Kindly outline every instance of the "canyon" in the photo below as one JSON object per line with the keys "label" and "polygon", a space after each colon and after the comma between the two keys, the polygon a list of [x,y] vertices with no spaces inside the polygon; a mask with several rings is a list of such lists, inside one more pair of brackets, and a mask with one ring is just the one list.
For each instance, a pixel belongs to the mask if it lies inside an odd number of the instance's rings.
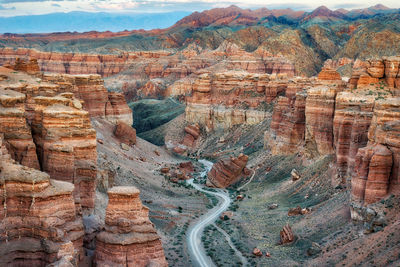
{"label": "canyon", "polygon": [[253,266],[326,266],[335,265],[398,266],[400,251],[400,84],[400,50],[394,45],[399,39],[398,10],[378,5],[367,9],[333,11],[323,6],[311,12],[266,9],[246,10],[234,6],[192,13],[168,29],[146,31],[34,34],[2,34],[0,41],[0,265],[9,266],[230,266],[238,264]]}

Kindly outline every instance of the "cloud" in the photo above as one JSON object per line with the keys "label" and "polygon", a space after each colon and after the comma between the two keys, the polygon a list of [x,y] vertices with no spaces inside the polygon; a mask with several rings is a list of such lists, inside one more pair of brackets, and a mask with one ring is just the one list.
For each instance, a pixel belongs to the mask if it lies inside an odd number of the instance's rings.
{"label": "cloud", "polygon": [[10,7],[8,8],[2,5],[0,5],[0,10],[13,10],[17,9],[14,7]]}
{"label": "cloud", "polygon": [[[60,12],[84,11],[89,12],[124,13],[157,13],[179,11],[185,11],[189,12],[200,11],[220,7],[227,7],[233,4],[243,8],[247,8],[254,9],[264,7],[271,9],[279,9],[290,8],[294,10],[299,10],[310,11],[318,6],[326,4],[330,9],[345,8],[361,8],[371,6],[376,4],[376,0],[341,0],[329,1],[329,3],[325,0],[227,0],[196,0],[192,1],[188,0],[0,0],[0,17],[6,17],[24,15],[36,15]],[[399,8],[400,4],[399,0],[379,0],[385,5],[394,8]]]}
{"label": "cloud", "polygon": [[342,4],[334,5],[333,8],[338,9],[342,8],[347,9],[351,9],[364,7],[362,5],[354,3],[346,3]]}
{"label": "cloud", "polygon": [[283,9],[290,8],[294,10],[308,10],[313,8],[310,5],[294,3],[283,3],[281,4],[268,4],[265,6],[269,9]]}

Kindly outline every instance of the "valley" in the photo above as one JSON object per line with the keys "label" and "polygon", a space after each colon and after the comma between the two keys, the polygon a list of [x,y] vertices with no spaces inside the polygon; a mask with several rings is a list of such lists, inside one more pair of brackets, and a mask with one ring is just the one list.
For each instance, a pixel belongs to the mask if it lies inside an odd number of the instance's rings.
{"label": "valley", "polygon": [[311,11],[296,11],[289,9],[244,9],[234,6],[191,13],[168,28],[144,31],[26,34],[0,34],[0,266],[50,266],[54,267],[125,266],[151,267],[178,266],[400,266],[400,49],[398,43],[400,36],[399,10],[377,5],[365,9],[331,10],[323,6]]}

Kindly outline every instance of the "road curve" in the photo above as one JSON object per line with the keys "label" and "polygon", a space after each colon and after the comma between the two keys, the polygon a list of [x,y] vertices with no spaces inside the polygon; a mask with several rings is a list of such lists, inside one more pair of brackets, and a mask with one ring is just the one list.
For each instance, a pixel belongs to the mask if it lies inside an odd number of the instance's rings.
{"label": "road curve", "polygon": [[[196,261],[195,266],[206,267],[215,266],[211,259],[206,254],[201,244],[201,235],[203,231],[206,226],[212,223],[217,219],[219,215],[227,209],[231,203],[231,200],[228,193],[226,191],[219,189],[215,192],[209,191],[204,189],[199,185],[194,183],[192,179],[186,181],[191,185],[197,190],[218,197],[221,201],[218,202],[217,206],[210,210],[205,214],[189,229],[188,240],[188,244],[189,250],[192,255],[192,258]],[[206,175],[211,168],[213,163],[203,160],[199,161],[206,166],[207,170],[202,173],[202,176]]]}

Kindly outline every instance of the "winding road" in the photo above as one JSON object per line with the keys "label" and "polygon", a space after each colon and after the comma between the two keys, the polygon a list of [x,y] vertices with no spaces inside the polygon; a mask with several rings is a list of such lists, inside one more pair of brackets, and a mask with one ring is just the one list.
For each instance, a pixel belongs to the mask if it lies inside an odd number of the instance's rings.
{"label": "winding road", "polygon": [[[210,257],[207,256],[203,247],[201,243],[201,235],[203,231],[206,226],[213,223],[217,219],[220,214],[226,210],[231,205],[231,200],[228,193],[224,190],[220,189],[216,189],[216,191],[209,191],[204,189],[199,185],[194,183],[193,179],[191,179],[186,181],[191,185],[197,190],[201,192],[213,195],[219,198],[220,200],[216,207],[215,207],[199,218],[195,224],[189,228],[187,238],[189,250],[192,255],[192,257],[195,261],[195,266],[206,267],[215,266]],[[201,173],[201,176],[204,177],[212,167],[212,163],[206,160],[198,160],[206,166],[206,170]]]}

